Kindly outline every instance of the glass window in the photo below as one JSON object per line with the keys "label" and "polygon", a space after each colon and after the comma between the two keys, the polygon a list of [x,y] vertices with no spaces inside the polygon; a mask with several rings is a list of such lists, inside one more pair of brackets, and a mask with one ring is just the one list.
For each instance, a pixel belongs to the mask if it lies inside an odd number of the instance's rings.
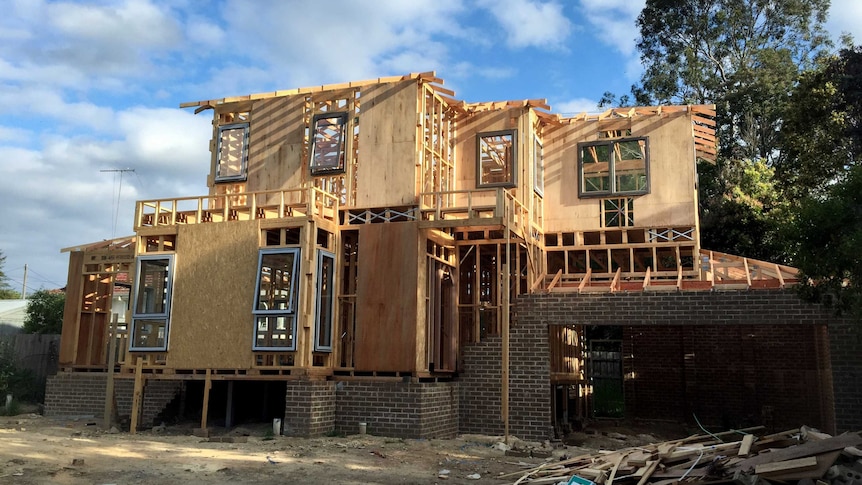
{"label": "glass window", "polygon": [[310,166],[311,174],[315,175],[344,172],[345,168],[344,162],[345,156],[345,126],[347,118],[347,113],[331,113],[314,115],[313,122],[313,129],[311,137],[310,156]]}
{"label": "glass window", "polygon": [[477,172],[478,178],[477,187],[491,187],[496,186],[515,187],[516,161],[515,130],[506,130],[479,134],[477,146]]}
{"label": "glass window", "polygon": [[317,281],[316,289],[317,293],[315,327],[315,351],[332,351],[333,324],[334,294],[334,278],[335,258],[333,254],[322,250],[318,254]]}
{"label": "glass window", "polygon": [[217,160],[215,182],[236,181],[246,180],[247,176],[247,165],[248,147],[249,127],[247,123],[220,126],[218,132]]}
{"label": "glass window", "polygon": [[255,317],[255,330],[254,349],[283,350],[295,350],[296,343],[295,338],[296,329],[295,308],[297,293],[296,281],[299,262],[299,249],[265,249],[260,251],[255,303],[253,310]]}
{"label": "glass window", "polygon": [[644,194],[649,191],[648,176],[648,143],[646,138],[639,138],[600,142],[585,143],[579,145],[580,186],[580,196],[619,194]]}
{"label": "glass window", "polygon": [[138,256],[136,266],[135,303],[133,308],[131,350],[167,350],[167,338],[169,325],[172,277],[173,255]]}

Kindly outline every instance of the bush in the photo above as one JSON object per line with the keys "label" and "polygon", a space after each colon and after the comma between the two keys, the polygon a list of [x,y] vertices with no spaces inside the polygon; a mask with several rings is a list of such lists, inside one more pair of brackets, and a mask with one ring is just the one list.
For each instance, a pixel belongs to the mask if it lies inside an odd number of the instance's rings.
{"label": "bush", "polygon": [[5,395],[12,394],[17,401],[24,401],[37,402],[41,400],[40,391],[37,380],[33,372],[27,369],[20,368],[15,361],[15,353],[11,340],[5,339],[0,339],[0,407],[5,407]]}

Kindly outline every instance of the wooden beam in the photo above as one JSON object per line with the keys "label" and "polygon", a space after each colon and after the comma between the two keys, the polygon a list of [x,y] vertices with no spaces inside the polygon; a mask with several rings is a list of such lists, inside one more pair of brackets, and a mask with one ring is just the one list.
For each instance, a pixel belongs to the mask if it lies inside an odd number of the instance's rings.
{"label": "wooden beam", "polygon": [[143,390],[143,378],[142,373],[143,361],[143,357],[139,356],[137,358],[135,374],[135,380],[132,404],[130,423],[130,434],[135,435],[137,431],[137,427],[140,416]]}
{"label": "wooden beam", "polygon": [[107,429],[110,427],[114,412],[114,372],[116,352],[116,345],[117,343],[116,332],[119,314],[113,313],[110,327],[108,353],[107,377],[103,423],[103,427]]}
{"label": "wooden beam", "polygon": [[206,369],[205,383],[202,408],[201,429],[207,429],[208,408],[211,386],[212,388],[211,369]]}

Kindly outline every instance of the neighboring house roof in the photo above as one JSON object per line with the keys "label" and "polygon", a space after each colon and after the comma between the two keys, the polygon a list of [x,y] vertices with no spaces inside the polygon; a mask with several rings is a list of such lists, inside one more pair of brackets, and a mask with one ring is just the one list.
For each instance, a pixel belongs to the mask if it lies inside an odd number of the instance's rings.
{"label": "neighboring house roof", "polygon": [[13,299],[9,300],[0,300],[0,324],[7,324],[18,328],[22,328],[26,317],[26,312],[28,300],[24,299]]}

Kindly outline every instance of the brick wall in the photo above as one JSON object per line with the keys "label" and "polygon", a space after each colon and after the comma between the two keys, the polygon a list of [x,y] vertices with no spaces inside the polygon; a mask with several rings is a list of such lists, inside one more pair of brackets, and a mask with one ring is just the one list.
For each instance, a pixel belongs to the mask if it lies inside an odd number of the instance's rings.
{"label": "brick wall", "polygon": [[[802,302],[791,289],[720,292],[577,294],[546,294],[524,295],[517,300],[510,335],[510,434],[527,439],[543,439],[550,434],[550,387],[548,363],[547,326],[552,324],[615,325],[623,327],[626,413],[631,417],[693,421],[695,414],[701,422],[722,426],[764,423],[777,428],[810,425],[837,432],[862,429],[862,325],[834,316],[829,310]],[[459,424],[460,432],[495,434],[504,432],[500,413],[501,337],[492,337],[463,347]]]}
{"label": "brick wall", "polygon": [[358,433],[358,423],[366,422],[368,434],[408,438],[443,438],[456,436],[458,429],[458,384],[453,382],[432,382],[428,383],[394,382],[339,381],[335,383],[336,397],[335,428],[337,432],[348,434]]}
{"label": "brick wall", "polygon": [[[45,403],[45,415],[51,417],[76,416],[92,416],[100,421],[104,415],[105,397],[107,375],[102,373],[59,373],[47,380]],[[153,426],[158,415],[180,392],[182,385],[181,381],[149,380],[145,383],[140,426],[144,428]],[[118,415],[130,417],[134,386],[133,379],[115,379],[115,391]]]}
{"label": "brick wall", "polygon": [[862,323],[846,321],[830,325],[829,334],[836,417],[836,427],[839,432],[862,430]]}
{"label": "brick wall", "polygon": [[[540,441],[553,437],[551,414],[548,330],[545,321],[547,307],[540,299],[527,302],[519,301],[515,309],[516,316],[510,328],[509,377],[509,433],[521,439]],[[502,338],[497,336],[488,338],[478,343],[465,345],[463,349],[463,370],[460,377],[461,389],[461,407],[459,417],[459,432],[498,435],[504,434],[504,424],[502,420],[501,392],[502,382],[501,360]]]}
{"label": "brick wall", "polygon": [[286,382],[285,413],[283,423],[284,434],[290,436],[313,437],[322,436],[334,431],[336,402],[335,383],[331,381],[315,381],[295,380]]}
{"label": "brick wall", "polygon": [[673,419],[694,423],[695,417],[702,423],[726,429],[762,424],[778,429],[790,429],[804,424],[832,431],[834,424],[831,403],[831,387],[826,384],[829,373],[829,364],[819,357],[828,351],[825,325],[726,325],[669,326],[627,326],[623,328],[624,354],[631,357],[624,361],[624,374],[631,377],[625,381],[626,412],[634,417],[654,419]]}
{"label": "brick wall", "polygon": [[[721,424],[725,421],[771,420],[774,426],[807,424],[840,431],[862,429],[862,331],[851,321],[833,316],[827,309],[803,302],[790,289],[722,292],[575,294],[547,294],[525,295],[518,299],[512,334],[522,325],[537,327],[537,337],[550,324],[617,325],[624,328],[624,371],[635,375],[625,385],[627,412],[637,417],[691,420],[694,412],[701,419]],[[546,373],[539,368],[535,379],[544,381]],[[465,351],[465,362],[469,362],[473,349]]]}

